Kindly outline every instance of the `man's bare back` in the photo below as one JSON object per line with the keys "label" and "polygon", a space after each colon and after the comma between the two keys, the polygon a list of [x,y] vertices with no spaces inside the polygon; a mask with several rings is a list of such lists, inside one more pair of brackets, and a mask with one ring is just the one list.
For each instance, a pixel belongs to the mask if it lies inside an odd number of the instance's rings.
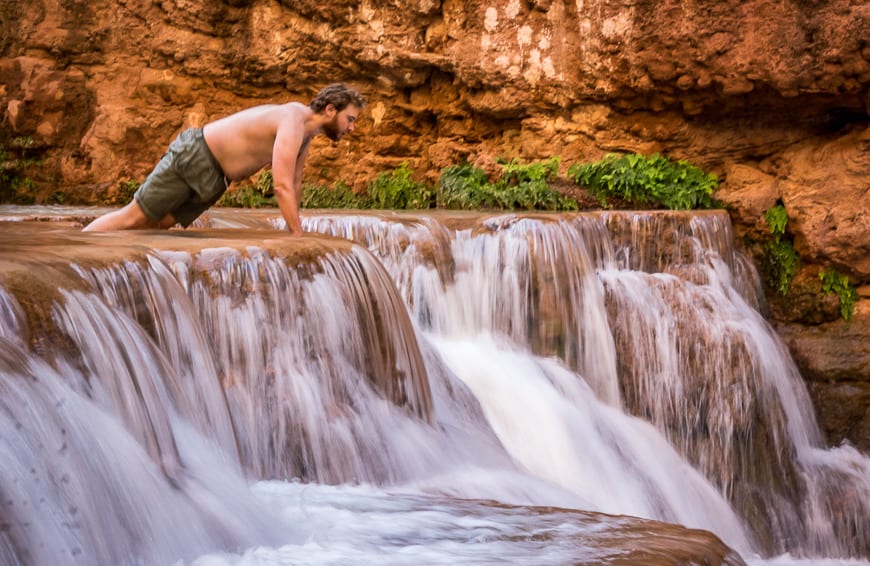
{"label": "man's bare back", "polygon": [[302,171],[312,137],[322,134],[337,142],[345,133],[352,131],[365,100],[358,92],[336,83],[321,90],[308,106],[297,102],[252,107],[208,124],[200,130],[190,129],[182,132],[136,193],[133,201],[123,208],[100,217],[84,229],[89,231],[146,228],[168,228],[180,221],[185,227],[217,200],[226,188],[226,180],[237,181],[247,178],[271,163],[276,199],[289,231],[294,234],[302,234],[299,212],[302,183]]}
{"label": "man's bare back", "polygon": [[250,108],[220,119],[207,125],[203,129],[205,140],[227,177],[232,181],[246,179],[273,161],[273,152],[276,138],[279,128],[289,128],[304,132],[302,150],[307,146],[306,139],[311,140],[312,132],[306,132],[306,120],[310,131],[314,126],[310,118],[315,113],[308,107],[296,101],[281,105],[263,105]]}

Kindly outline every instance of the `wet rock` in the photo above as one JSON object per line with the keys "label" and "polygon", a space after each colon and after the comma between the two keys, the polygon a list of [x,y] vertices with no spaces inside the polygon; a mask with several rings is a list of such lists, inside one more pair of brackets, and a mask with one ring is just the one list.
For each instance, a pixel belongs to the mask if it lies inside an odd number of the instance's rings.
{"label": "wet rock", "polygon": [[[865,4],[842,0],[786,3],[764,0],[697,5],[646,0],[628,4],[514,1],[381,4],[295,2],[273,4],[244,0],[198,5],[174,2],[74,3],[13,0],[0,5],[0,116],[5,126],[0,142],[6,150],[14,138],[30,139],[32,154],[13,157],[33,160],[20,172],[27,202],[120,203],[119,183],[142,180],[177,132],[253,104],[309,99],[324,84],[339,79],[359,84],[371,101],[354,135],[334,145],[317,139],[306,171],[312,181],[330,184],[341,179],[359,190],[380,172],[406,161],[423,178],[433,182],[441,168],[466,157],[471,163],[490,163],[499,156],[541,159],[561,155],[563,168],[616,151],[659,152],[688,159],[723,176],[720,196],[739,223],[759,230],[759,213],[776,198],[784,202],[797,249],[806,263],[836,267],[858,285],[870,283],[870,195],[867,191],[870,58],[866,40],[870,11]],[[842,339],[866,343],[870,335],[853,333]]]}
{"label": "wet rock", "polygon": [[797,324],[781,324],[777,326],[778,332],[783,336],[808,383],[818,411],[822,428],[831,444],[838,444],[845,440],[864,452],[870,452],[870,341],[866,340],[870,333],[870,310],[865,307],[861,302],[850,324],[840,320],[814,326],[805,326]]}

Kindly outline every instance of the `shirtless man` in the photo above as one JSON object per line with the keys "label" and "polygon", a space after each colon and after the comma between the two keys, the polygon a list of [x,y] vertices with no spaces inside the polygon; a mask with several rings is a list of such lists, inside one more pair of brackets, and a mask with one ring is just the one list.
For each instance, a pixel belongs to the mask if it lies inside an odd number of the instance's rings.
{"label": "shirtless man", "polygon": [[309,106],[296,102],[279,105],[263,105],[250,108],[212,122],[200,129],[189,129],[182,132],[136,192],[132,201],[123,208],[100,217],[83,229],[89,231],[153,228],[169,228],[178,223],[186,227],[221,197],[231,181],[246,179],[267,165],[271,163],[275,194],[280,210],[292,235],[303,233],[299,216],[303,168],[312,137],[321,134],[336,142],[347,132],[352,132],[359,113],[366,101],[362,95],[342,84],[334,84],[324,88],[311,102]]}

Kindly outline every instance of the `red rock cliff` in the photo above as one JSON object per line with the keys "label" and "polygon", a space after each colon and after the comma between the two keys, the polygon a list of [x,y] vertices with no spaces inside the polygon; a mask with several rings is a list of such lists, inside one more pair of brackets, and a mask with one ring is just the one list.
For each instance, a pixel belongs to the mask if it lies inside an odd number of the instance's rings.
{"label": "red rock cliff", "polygon": [[[252,104],[309,99],[321,86],[339,79],[360,86],[371,101],[354,134],[336,145],[318,144],[306,169],[310,180],[341,180],[357,186],[404,161],[431,181],[441,168],[465,158],[484,164],[499,156],[537,159],[560,155],[564,166],[612,151],[664,152],[714,170],[723,181],[719,197],[727,204],[739,231],[764,231],[763,211],[778,202],[784,203],[809,288],[821,266],[839,269],[866,295],[870,278],[870,33],[870,6],[862,0],[533,1],[299,2],[267,0],[118,0],[5,0],[0,6],[0,95],[4,142],[26,139],[28,153],[43,160],[27,170],[37,199],[62,198],[67,202],[112,202],[120,181],[142,179],[180,128],[200,124]],[[862,296],[851,326],[826,316],[795,314],[797,297],[774,304],[773,312],[818,397],[823,423],[834,442],[846,437],[870,450],[870,301]],[[837,420],[843,412],[839,399],[849,400],[848,418]]]}

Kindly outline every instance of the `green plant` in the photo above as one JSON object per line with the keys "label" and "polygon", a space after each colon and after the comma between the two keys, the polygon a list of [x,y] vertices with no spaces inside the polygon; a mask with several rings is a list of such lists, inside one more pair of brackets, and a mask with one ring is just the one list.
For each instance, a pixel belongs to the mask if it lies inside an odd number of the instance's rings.
{"label": "green plant", "polygon": [[858,297],[856,288],[850,284],[847,276],[832,269],[825,269],[820,272],[819,276],[822,283],[822,290],[826,293],[831,294],[835,294],[839,297],[840,311],[841,315],[847,322],[850,321],[854,313],[855,304]]}
{"label": "green plant", "polygon": [[127,203],[132,199],[134,194],[140,186],[140,184],[137,180],[129,179],[128,180],[119,182],[115,197],[113,200],[117,203]]}
{"label": "green plant", "polygon": [[307,208],[351,208],[360,209],[371,208],[371,203],[366,195],[358,195],[346,184],[342,182],[337,182],[331,187],[313,184],[307,184],[303,185],[301,200],[302,207]]}
{"label": "green plant", "polygon": [[558,168],[561,160],[559,157],[553,157],[548,160],[540,162],[535,162],[523,164],[516,157],[510,161],[500,161],[503,168],[503,179],[506,183],[519,185],[524,183],[543,182],[547,181],[557,176],[558,172]]}
{"label": "green plant", "polygon": [[764,212],[765,219],[769,226],[773,238],[765,244],[765,264],[763,270],[769,284],[782,295],[786,295],[800,264],[800,259],[791,241],[786,238],[787,218],[787,212],[783,204],[778,204]]}
{"label": "green plant", "polygon": [[486,207],[493,206],[485,204],[487,194],[484,188],[488,185],[488,179],[486,173],[481,169],[473,166],[464,160],[461,164],[444,167],[439,177],[436,196],[439,207],[451,209],[468,209]]}
{"label": "green plant", "polygon": [[718,178],[683,160],[676,162],[658,154],[647,156],[639,154],[609,154],[600,161],[588,164],[573,164],[568,170],[568,176],[577,184],[588,187],[605,207],[609,196],[644,205],[660,205],[673,210],[683,210],[699,208],[713,208],[715,204],[711,195],[718,186]]}
{"label": "green plant", "polygon": [[248,208],[277,207],[277,202],[275,198],[265,196],[252,185],[242,185],[234,190],[225,192],[216,204],[216,206],[225,207]]}
{"label": "green plant", "polygon": [[784,235],[788,220],[786,210],[784,206],[779,204],[765,211],[764,215],[766,221],[770,228],[771,233],[776,237],[780,237]]}
{"label": "green plant", "polygon": [[259,174],[256,181],[255,188],[257,192],[264,196],[270,196],[274,195],[274,183],[272,171],[268,169],[266,169]]}
{"label": "green plant", "polygon": [[277,207],[277,202],[274,196],[272,172],[269,170],[262,171],[253,185],[248,183],[239,186],[233,190],[226,191],[217,202],[215,206],[229,207],[250,208],[273,207]]}
{"label": "green plant", "polygon": [[786,295],[800,263],[800,259],[792,243],[788,241],[777,239],[768,243],[765,250],[766,254],[764,271],[769,284],[782,295]]}
{"label": "green plant", "polygon": [[500,161],[502,168],[502,176],[496,183],[490,183],[484,171],[465,162],[444,168],[439,178],[438,187],[438,205],[445,208],[460,209],[492,208],[499,209],[554,210],[576,210],[578,206],[576,202],[560,194],[549,186],[549,182],[556,177],[560,160],[557,156],[546,161],[523,164],[517,158],[510,161]]}
{"label": "green plant", "polygon": [[10,138],[6,132],[0,132],[0,202],[13,202],[19,204],[31,204],[36,201],[34,183],[26,174],[27,168],[33,165],[41,165],[43,161],[32,157],[29,154],[34,144],[34,140],[29,136],[21,136]]}
{"label": "green plant", "polygon": [[550,188],[549,182],[557,177],[560,160],[558,156],[545,161],[522,164],[516,159],[503,163],[503,172],[500,184],[506,197],[504,201],[505,208],[517,208],[529,210],[577,210],[577,203]]}
{"label": "green plant", "polygon": [[368,192],[373,208],[386,209],[427,209],[432,207],[434,203],[434,194],[432,188],[426,184],[413,181],[413,172],[406,161],[392,172],[379,174],[373,182],[368,186]]}

